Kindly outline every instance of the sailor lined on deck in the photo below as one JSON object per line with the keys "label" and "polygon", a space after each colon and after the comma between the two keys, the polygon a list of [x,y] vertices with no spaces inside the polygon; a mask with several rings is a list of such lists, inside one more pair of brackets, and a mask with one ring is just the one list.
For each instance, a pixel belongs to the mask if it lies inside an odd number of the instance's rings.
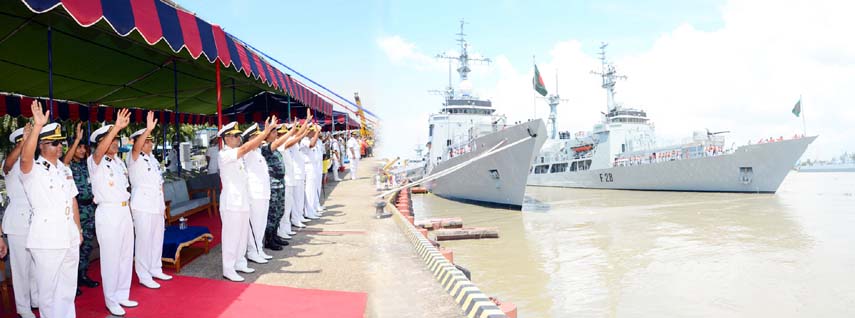
{"label": "sailor lined on deck", "polygon": [[[247,243],[247,250],[246,255],[241,255],[238,259],[238,267],[242,268],[247,267],[247,260],[260,264],[265,264],[273,257],[263,252],[263,233],[267,226],[267,219],[271,193],[267,163],[261,152],[260,146],[248,151],[244,157],[248,180],[248,191],[250,202],[250,212],[249,235]],[[262,133],[260,132],[257,122],[246,129],[241,135],[242,141],[247,142],[252,138]]]}
{"label": "sailor lined on deck", "polygon": [[268,146],[262,148],[262,153],[268,161],[269,173],[271,177],[271,187],[272,191],[270,212],[274,215],[268,219],[269,242],[280,245],[287,245],[286,240],[296,233],[292,231],[290,218],[293,208],[293,172],[290,167],[291,163],[290,153],[285,149],[289,149],[299,142],[304,135],[308,133],[307,127],[299,130],[290,125],[280,124],[276,134],[282,135],[274,139],[268,136],[268,141],[272,141]]}
{"label": "sailor lined on deck", "polygon": [[[30,250],[35,266],[35,274],[39,292],[38,301],[40,316],[53,318],[58,317],[75,317],[74,301],[77,282],[77,268],[79,260],[79,245],[81,241],[81,230],[79,221],[78,206],[76,200],[77,190],[73,181],[72,172],[59,160],[62,150],[61,143],[65,139],[61,134],[61,126],[56,123],[47,124],[50,112],[44,112],[39,102],[35,101],[30,105],[33,115],[34,123],[31,131],[26,138],[20,157],[21,178],[28,199],[32,207],[30,225],[25,247]],[[36,160],[35,153],[37,145],[40,151],[40,155]]]}
{"label": "sailor lined on deck", "polygon": [[229,280],[239,282],[245,280],[236,271],[251,273],[255,271],[247,266],[239,267],[238,258],[243,258],[246,251],[249,234],[250,198],[247,193],[249,189],[248,182],[248,174],[245,161],[245,155],[259,146],[264,139],[273,129],[277,123],[276,116],[271,116],[265,123],[264,131],[241,145],[241,131],[238,127],[237,122],[232,122],[222,127],[216,136],[223,138],[224,146],[219,154],[218,163],[222,187],[220,207],[220,212],[222,220],[222,255],[223,277]]}
{"label": "sailor lined on deck", "polygon": [[31,252],[26,248],[27,235],[29,231],[31,206],[25,192],[21,177],[20,163],[19,159],[25,138],[32,128],[28,123],[26,127],[21,127],[11,133],[9,139],[15,146],[5,159],[3,167],[3,174],[5,178],[5,183],[10,202],[4,213],[2,224],[3,233],[7,235],[9,246],[10,261],[16,312],[22,317],[35,317],[30,307],[38,307],[38,288],[35,278],[35,265],[33,261]]}
{"label": "sailor lined on deck", "polygon": [[125,108],[118,112],[115,125],[106,125],[92,132],[89,141],[98,145],[87,161],[94,195],[94,202],[98,205],[96,209],[96,232],[100,250],[102,285],[107,309],[113,315],[122,317],[125,313],[123,307],[129,308],[138,306],[137,302],[129,299],[133,260],[134,238],[134,228],[128,201],[130,197],[127,167],[118,155],[119,142],[117,138],[120,131],[130,123],[130,112]]}
{"label": "sailor lined on deck", "polygon": [[154,278],[166,281],[173,277],[162,272],[162,252],[165,221],[164,217],[165,207],[163,188],[163,179],[159,163],[152,153],[154,139],[152,133],[157,124],[154,113],[149,110],[146,121],[146,127],[136,131],[130,136],[133,142],[133,147],[127,158],[130,180],[132,187],[130,203],[135,231],[135,270],[141,285],[154,289],[160,288],[160,284],[154,281]]}
{"label": "sailor lined on deck", "polygon": [[96,207],[93,200],[94,199],[86,160],[89,154],[89,147],[85,144],[81,145],[80,142],[83,137],[82,123],[80,121],[76,126],[76,133],[74,141],[64,157],[63,163],[71,169],[74,182],[78,191],[77,199],[79,208],[80,220],[82,231],[82,241],[80,245],[78,272],[78,283],[77,296],[82,293],[78,286],[85,286],[91,288],[100,287],[100,283],[91,279],[87,274],[89,266],[91,254],[96,240],[95,225],[95,211]]}

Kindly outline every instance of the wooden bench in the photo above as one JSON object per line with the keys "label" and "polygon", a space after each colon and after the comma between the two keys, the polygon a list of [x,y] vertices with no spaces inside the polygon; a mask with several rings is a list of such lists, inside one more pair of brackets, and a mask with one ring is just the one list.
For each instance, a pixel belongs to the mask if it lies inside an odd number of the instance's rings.
{"label": "wooden bench", "polygon": [[[176,180],[164,184],[164,197],[166,205],[165,216],[167,225],[172,223],[183,217],[189,216],[198,212],[207,211],[209,216],[212,216],[215,206],[213,189],[206,189],[188,190],[185,180]],[[205,193],[202,197],[190,199],[196,193]]]}

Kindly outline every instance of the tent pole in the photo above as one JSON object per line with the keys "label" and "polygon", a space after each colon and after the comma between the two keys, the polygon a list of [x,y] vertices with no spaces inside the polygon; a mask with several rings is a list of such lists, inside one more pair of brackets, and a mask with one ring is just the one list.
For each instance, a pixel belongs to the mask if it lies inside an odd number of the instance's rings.
{"label": "tent pole", "polygon": [[291,123],[291,99],[290,95],[288,96],[287,97],[287,110],[288,114],[287,115],[288,119],[288,123]]}
{"label": "tent pole", "polygon": [[52,47],[52,28],[49,24],[47,31],[48,70],[49,84],[49,98],[50,120],[52,120],[56,116],[55,111],[53,108],[53,78]]}
{"label": "tent pole", "polygon": [[[175,144],[180,145],[180,131],[178,109],[179,111],[178,98],[178,80],[177,65],[177,61],[173,61],[174,85],[174,102],[175,124],[174,122],[175,130],[175,137],[174,135]],[[182,168],[181,166],[180,153],[179,149],[173,149],[176,154],[176,163],[179,177],[181,174]]]}
{"label": "tent pole", "polygon": [[[217,109],[217,114],[218,132],[222,127],[223,123],[222,112],[222,95],[221,84],[220,63],[217,61],[215,70],[216,78],[216,83]],[[234,91],[233,93],[233,100],[234,98]],[[233,92],[234,90],[234,84],[233,86]]]}

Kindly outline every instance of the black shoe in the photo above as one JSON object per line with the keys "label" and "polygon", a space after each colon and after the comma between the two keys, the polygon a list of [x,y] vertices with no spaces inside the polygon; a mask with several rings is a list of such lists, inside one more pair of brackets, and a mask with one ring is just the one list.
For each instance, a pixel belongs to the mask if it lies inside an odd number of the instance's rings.
{"label": "black shoe", "polygon": [[76,290],[76,297],[78,297],[82,295],[82,290],[78,287]]}
{"label": "black shoe", "polygon": [[277,244],[282,246],[286,246],[290,245],[288,241],[284,239],[283,239],[277,235],[273,235],[272,238],[273,242]]}
{"label": "black shoe", "polygon": [[272,237],[276,236],[274,235],[267,234],[264,238],[264,247],[271,250],[278,251],[282,250],[283,249],[281,245],[277,244],[276,243]]}
{"label": "black shoe", "polygon": [[94,288],[100,286],[100,283],[91,279],[87,276],[86,275],[82,275],[78,280],[78,286],[84,286],[90,288]]}

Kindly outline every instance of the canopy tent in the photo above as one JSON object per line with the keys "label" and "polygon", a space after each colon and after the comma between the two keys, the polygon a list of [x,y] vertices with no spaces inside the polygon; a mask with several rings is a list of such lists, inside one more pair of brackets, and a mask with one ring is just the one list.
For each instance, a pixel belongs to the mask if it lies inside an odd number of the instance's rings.
{"label": "canopy tent", "polygon": [[[262,122],[269,115],[276,115],[285,122],[288,122],[295,117],[302,118],[306,117],[308,107],[290,96],[277,94],[270,92],[263,92],[251,98],[238,103],[233,106],[223,110],[223,122],[236,121],[241,124],[249,122]],[[320,121],[330,116],[323,113],[313,113]]]}
{"label": "canopy tent", "polygon": [[326,119],[325,124],[329,124],[333,121],[331,119],[335,120],[335,131],[338,131],[350,129],[358,129],[360,123],[346,113],[345,112],[333,111],[332,117]]}
{"label": "canopy tent", "polygon": [[[231,103],[248,99],[263,91],[275,90],[322,114],[332,114],[332,105],[303,85],[272,66],[240,40],[190,13],[161,0],[8,0],[0,2],[0,91],[27,96],[48,97],[75,102],[66,104],[129,106],[145,109],[165,109],[195,114],[215,114],[217,107],[217,80],[214,75],[222,63],[222,99]],[[14,114],[7,103],[6,113]]]}

